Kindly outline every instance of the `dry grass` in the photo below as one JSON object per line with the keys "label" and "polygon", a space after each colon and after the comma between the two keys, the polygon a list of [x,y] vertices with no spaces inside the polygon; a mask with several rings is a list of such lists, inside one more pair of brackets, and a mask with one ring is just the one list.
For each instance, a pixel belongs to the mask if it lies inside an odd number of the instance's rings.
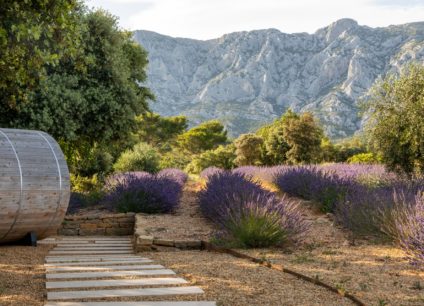
{"label": "dry grass", "polygon": [[37,306],[44,305],[45,285],[44,269],[43,265],[45,256],[51,247],[47,246],[30,247],[26,246],[0,246],[0,305],[4,306],[8,305],[12,306]]}

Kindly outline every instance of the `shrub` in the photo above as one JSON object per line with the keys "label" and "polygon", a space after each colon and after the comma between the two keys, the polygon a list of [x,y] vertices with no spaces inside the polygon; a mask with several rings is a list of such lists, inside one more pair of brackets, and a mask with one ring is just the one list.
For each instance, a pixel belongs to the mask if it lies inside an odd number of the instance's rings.
{"label": "shrub", "polygon": [[306,230],[307,226],[297,206],[285,200],[279,200],[272,192],[265,190],[258,184],[243,174],[224,171],[218,171],[208,176],[208,181],[205,188],[199,194],[199,200],[202,213],[208,218],[219,226],[221,230],[221,238],[226,242],[230,241],[237,246],[248,247],[265,247],[275,245],[280,245],[288,241],[293,242],[300,239]]}
{"label": "shrub", "polygon": [[169,169],[164,169],[160,171],[157,175],[159,177],[163,177],[167,178],[172,179],[178,183],[182,186],[186,183],[188,179],[188,175],[186,173],[179,169],[171,168],[167,168]]}
{"label": "shrub", "polygon": [[234,146],[231,145],[225,146],[220,145],[219,147],[213,150],[209,150],[202,153],[196,156],[194,156],[190,163],[186,166],[186,171],[190,173],[198,174],[204,169],[210,167],[217,167],[225,169],[230,169],[234,167],[234,160],[236,156],[234,152]]}
{"label": "shrub", "polygon": [[274,173],[274,183],[282,190],[291,195],[299,197],[316,202],[320,206],[320,210],[324,212],[330,212],[334,211],[335,205],[345,197],[349,189],[355,185],[354,181],[348,178],[343,178],[332,172],[323,171],[315,166],[293,166],[295,167],[282,168]]}
{"label": "shrub", "polygon": [[166,175],[154,175],[144,172],[131,172],[117,175],[110,177],[107,183],[107,194],[104,201],[108,204],[109,208],[121,212],[165,213],[173,212],[178,207],[182,191],[182,184],[174,176]]}
{"label": "shrub", "polygon": [[122,172],[137,171],[146,171],[152,173],[156,173],[159,169],[159,163],[160,157],[158,152],[151,146],[145,143],[139,143],[129,150],[124,151],[118,159],[114,166],[114,170]]}
{"label": "shrub", "polygon": [[397,240],[406,253],[412,264],[424,267],[424,192],[421,190],[416,196],[414,205],[410,206],[406,209],[398,211],[399,213],[395,215],[395,222],[397,233]]}
{"label": "shrub", "polygon": [[373,153],[359,153],[348,158],[347,161],[348,163],[355,164],[373,164],[378,163],[379,160],[378,159]]}
{"label": "shrub", "polygon": [[217,173],[221,173],[226,171],[225,170],[217,167],[209,167],[205,169],[199,174],[200,178],[207,179],[208,179],[208,177],[213,175]]}

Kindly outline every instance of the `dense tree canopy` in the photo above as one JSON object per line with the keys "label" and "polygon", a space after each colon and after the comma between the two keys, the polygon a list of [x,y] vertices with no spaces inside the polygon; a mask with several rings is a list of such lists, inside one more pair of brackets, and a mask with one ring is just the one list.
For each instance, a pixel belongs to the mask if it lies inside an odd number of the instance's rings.
{"label": "dense tree canopy", "polygon": [[60,60],[74,56],[78,51],[80,44],[79,20],[81,12],[81,6],[78,0],[23,0],[19,1],[1,1],[0,10],[0,126],[13,126],[13,121],[28,104],[29,94],[35,89],[46,74],[46,66],[57,66]]}
{"label": "dense tree canopy", "polygon": [[139,141],[143,141],[148,143],[152,145],[162,146],[166,143],[172,142],[180,134],[186,131],[188,125],[187,118],[183,116],[163,117],[155,113],[147,112],[137,118],[137,122],[138,126],[136,134]]}
{"label": "dense tree canopy", "polygon": [[236,155],[235,164],[239,166],[252,165],[260,165],[262,156],[261,151],[261,147],[263,144],[263,138],[254,134],[242,134],[235,140],[234,144],[236,148]]}
{"label": "dense tree canopy", "polygon": [[287,152],[286,155],[288,162],[292,164],[304,164],[316,162],[320,161],[320,146],[323,135],[323,131],[311,113],[302,113],[301,115],[288,118],[283,127],[283,136],[290,148]]}
{"label": "dense tree canopy", "polygon": [[130,33],[124,32],[119,29],[115,18],[104,11],[83,13],[80,17],[83,47],[83,51],[78,57],[62,59],[57,66],[48,68],[48,76],[41,82],[40,87],[30,96],[30,101],[15,119],[13,125],[18,127],[38,129],[48,132],[58,139],[68,142],[80,142],[84,141],[90,143],[123,139],[136,129],[135,116],[144,113],[148,108],[147,100],[153,97],[148,89],[138,85],[146,80],[145,68],[147,61],[147,53],[138,45],[132,41]]}
{"label": "dense tree canopy", "polygon": [[197,154],[205,151],[213,149],[222,144],[224,144],[228,141],[227,137],[227,133],[223,125],[219,121],[215,120],[211,120],[200,124],[197,126],[192,128],[186,132],[178,136],[178,143],[181,148],[193,154]]}
{"label": "dense tree canopy", "polygon": [[377,151],[381,156],[383,162],[391,169],[400,172],[411,174],[414,172],[424,172],[424,66],[413,65],[404,70],[399,77],[392,75],[388,76],[373,88],[372,97],[368,104],[370,116],[368,127],[371,141]]}

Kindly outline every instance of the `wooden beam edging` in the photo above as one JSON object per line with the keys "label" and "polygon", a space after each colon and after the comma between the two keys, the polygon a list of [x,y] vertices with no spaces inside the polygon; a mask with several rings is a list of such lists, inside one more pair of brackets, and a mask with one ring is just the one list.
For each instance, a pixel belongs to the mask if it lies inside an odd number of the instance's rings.
{"label": "wooden beam edging", "polygon": [[261,265],[271,269],[275,270],[292,275],[298,278],[303,280],[325,288],[330,291],[347,298],[359,306],[366,306],[366,304],[353,295],[346,291],[342,291],[330,285],[323,282],[316,278],[313,278],[286,268],[281,265],[273,264],[268,261],[250,256],[231,249],[220,247],[210,243],[202,240],[201,250],[212,251],[214,252],[228,254],[238,258],[246,259],[250,261]]}

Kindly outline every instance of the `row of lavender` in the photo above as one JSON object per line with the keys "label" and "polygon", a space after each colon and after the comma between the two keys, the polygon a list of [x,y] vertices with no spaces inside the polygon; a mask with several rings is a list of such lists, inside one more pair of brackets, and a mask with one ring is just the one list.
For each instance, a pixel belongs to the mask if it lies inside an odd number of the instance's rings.
{"label": "row of lavender", "polygon": [[242,174],[215,168],[209,168],[201,173],[201,177],[206,180],[206,184],[199,194],[200,207],[203,215],[216,224],[220,230],[215,241],[234,247],[266,247],[299,242],[307,231],[308,225],[302,216],[301,211],[297,204],[284,198],[280,199],[272,192],[265,189],[251,177]]}
{"label": "row of lavender", "polygon": [[333,165],[307,166],[247,167],[242,167],[232,171],[273,183],[288,194],[310,200],[317,205],[322,212],[333,212],[337,223],[352,231],[356,235],[381,235],[397,241],[405,250],[412,262],[424,264],[424,177],[405,178],[386,171],[382,165],[355,165],[335,164]]}
{"label": "row of lavender", "polygon": [[[175,211],[179,204],[182,193],[183,187],[188,178],[187,174],[178,169],[165,169],[155,174],[151,174],[147,172],[130,172],[114,174],[106,179],[106,185],[99,196],[98,201],[102,207],[110,211],[121,212],[163,213],[169,213]],[[81,208],[82,202],[75,193],[71,198],[70,207],[71,213]]]}

